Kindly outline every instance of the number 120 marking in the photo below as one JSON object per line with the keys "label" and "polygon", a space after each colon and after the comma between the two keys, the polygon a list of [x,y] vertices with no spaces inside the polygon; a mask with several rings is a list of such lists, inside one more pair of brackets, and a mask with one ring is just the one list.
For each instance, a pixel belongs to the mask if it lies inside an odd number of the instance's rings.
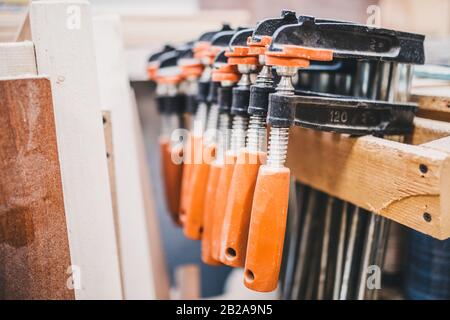
{"label": "number 120 marking", "polygon": [[346,123],[348,120],[348,115],[346,111],[335,110],[331,110],[330,113],[330,121],[333,123]]}

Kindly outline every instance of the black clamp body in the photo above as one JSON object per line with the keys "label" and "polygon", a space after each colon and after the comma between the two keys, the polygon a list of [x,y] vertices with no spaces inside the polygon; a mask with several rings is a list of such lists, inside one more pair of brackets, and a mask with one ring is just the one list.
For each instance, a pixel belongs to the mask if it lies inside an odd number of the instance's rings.
{"label": "black clamp body", "polygon": [[159,51],[154,53],[151,55],[150,56],[148,60],[149,63],[156,62],[157,62],[161,55],[162,55],[165,53],[176,50],[173,46],[169,45],[165,45],[162,50]]}
{"label": "black clamp body", "polygon": [[349,23],[318,23],[314,19],[310,20],[306,20],[299,24],[283,26],[276,31],[269,49],[271,51],[282,51],[283,45],[294,45],[312,48],[327,49],[332,50],[334,58],[350,58],[367,60],[388,61],[393,61],[399,63],[423,64],[425,59],[423,41],[424,43],[424,35],[397,31],[369,26]]}
{"label": "black clamp body", "polygon": [[260,41],[263,36],[272,36],[276,30],[282,26],[290,24],[295,24],[298,22],[298,18],[296,16],[296,12],[287,10],[282,10],[281,17],[274,18],[270,18],[260,21],[257,25],[252,35],[252,41]]}
{"label": "black clamp body", "polygon": [[413,126],[412,122],[417,108],[417,104],[407,103],[391,103],[380,101],[357,99],[352,97],[312,92],[297,92],[302,95],[284,95],[275,93],[270,95],[269,110],[267,120],[270,125],[277,127],[288,127],[292,125],[296,125],[312,129],[357,135],[375,134],[373,135],[393,134],[405,134],[410,132]]}
{"label": "black clamp body", "polygon": [[[232,89],[232,97],[231,114],[246,117],[250,116],[247,111],[248,109],[250,97],[250,85],[240,85],[238,82],[238,85]],[[247,46],[247,40],[253,33],[255,29],[245,29],[240,31],[239,31],[234,35],[230,41],[230,47],[232,51],[234,47],[242,47]]]}
{"label": "black clamp body", "polygon": [[249,116],[248,112],[247,112],[249,104],[250,98],[250,88],[245,86],[237,86],[232,89],[232,97],[231,114],[236,115],[247,117]]}
{"label": "black clamp body", "polygon": [[198,91],[196,99],[197,99],[197,103],[207,103],[208,101],[209,89],[210,85],[210,81],[201,81],[199,82],[198,83]]}
{"label": "black clamp body", "polygon": [[[320,130],[358,135],[372,134],[376,135],[395,134],[407,134],[413,127],[413,119],[417,108],[416,104],[402,103],[390,103],[382,101],[362,99],[347,96],[303,91],[292,95],[280,93],[270,95],[268,121],[271,125],[279,127],[287,127],[294,125]],[[334,59],[339,58],[351,61],[361,60],[378,62],[389,61],[396,63],[419,64],[424,63],[423,36],[414,34],[353,24],[337,23],[317,23],[313,20],[306,20],[302,23],[281,27],[274,35],[269,51],[282,51],[284,45],[290,45],[332,50]]]}
{"label": "black clamp body", "polygon": [[[272,36],[276,30],[285,25],[294,24],[298,22],[295,11],[282,10],[281,17],[266,19],[258,23],[252,34],[252,41],[257,42],[261,41],[262,37],[267,36]],[[261,116],[265,117],[267,114],[269,102],[269,94],[276,92],[273,86],[270,87],[266,85],[257,83],[250,86],[250,94],[247,112],[251,115]]]}
{"label": "black clamp body", "polygon": [[207,98],[207,102],[210,104],[217,104],[218,102],[218,90],[220,86],[220,82],[216,82],[212,81],[210,83],[208,96]]}
{"label": "black clamp body", "polygon": [[218,98],[219,112],[222,113],[230,113],[231,109],[232,101],[232,91],[233,87],[229,86],[228,87],[220,86],[218,90]]}
{"label": "black clamp body", "polygon": [[186,112],[193,115],[195,114],[198,108],[198,105],[197,96],[193,95],[186,95],[185,100],[186,108]]}
{"label": "black clamp body", "polygon": [[269,103],[269,95],[275,92],[275,87],[268,87],[263,85],[257,84],[253,84],[250,89],[250,94],[248,106],[248,110],[247,111],[249,115],[266,116],[268,111]]}
{"label": "black clamp body", "polygon": [[176,94],[178,95],[170,96],[163,96],[157,97],[158,111],[165,114],[181,114],[185,112],[186,110],[186,96],[182,94]]}

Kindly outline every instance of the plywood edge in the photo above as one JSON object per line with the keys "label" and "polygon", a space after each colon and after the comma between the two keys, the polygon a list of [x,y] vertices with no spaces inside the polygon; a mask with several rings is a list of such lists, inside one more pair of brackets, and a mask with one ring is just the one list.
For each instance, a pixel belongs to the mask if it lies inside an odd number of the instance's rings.
{"label": "plywood edge", "polygon": [[32,76],[37,75],[36,59],[35,55],[34,46],[31,41],[24,41],[22,42],[10,42],[0,43],[0,78],[9,77],[17,77],[27,75]]}

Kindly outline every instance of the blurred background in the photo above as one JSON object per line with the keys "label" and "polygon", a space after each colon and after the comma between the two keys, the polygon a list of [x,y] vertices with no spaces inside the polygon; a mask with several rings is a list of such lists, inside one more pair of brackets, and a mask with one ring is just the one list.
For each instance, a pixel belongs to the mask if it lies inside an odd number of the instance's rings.
{"label": "blurred background", "polygon": [[[202,297],[226,297],[232,292],[232,298],[267,298],[274,297],[276,293],[265,295],[253,293],[243,287],[240,276],[233,277],[228,268],[209,267],[200,262],[200,246],[198,242],[187,240],[179,229],[172,224],[167,213],[163,199],[157,142],[159,123],[153,100],[153,86],[147,81],[146,62],[151,52],[166,43],[176,44],[194,39],[203,31],[218,28],[222,22],[227,22],[234,26],[254,25],[259,20],[267,17],[278,16],[282,9],[296,10],[297,14],[375,24],[384,27],[426,34],[426,63],[450,64],[450,0],[262,0],[214,0],[126,0],[91,0],[95,14],[112,13],[120,15],[122,22],[122,31],[126,48],[127,66],[132,85],[135,91],[144,132],[158,212],[165,250],[166,260],[170,272],[171,282],[174,287],[181,267],[188,266],[192,272],[191,276],[199,275],[201,285],[200,289]],[[0,0],[0,42],[12,41],[23,21],[29,0]]]}

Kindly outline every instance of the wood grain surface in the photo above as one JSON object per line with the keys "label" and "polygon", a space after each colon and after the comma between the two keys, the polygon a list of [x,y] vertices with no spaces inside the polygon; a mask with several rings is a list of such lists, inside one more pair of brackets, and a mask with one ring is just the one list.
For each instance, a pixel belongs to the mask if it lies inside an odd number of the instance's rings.
{"label": "wood grain surface", "polygon": [[74,299],[74,292],[66,287],[71,275],[66,272],[71,264],[68,242],[61,178],[57,147],[52,100],[50,81],[41,77],[0,81],[0,233],[0,299]]}

